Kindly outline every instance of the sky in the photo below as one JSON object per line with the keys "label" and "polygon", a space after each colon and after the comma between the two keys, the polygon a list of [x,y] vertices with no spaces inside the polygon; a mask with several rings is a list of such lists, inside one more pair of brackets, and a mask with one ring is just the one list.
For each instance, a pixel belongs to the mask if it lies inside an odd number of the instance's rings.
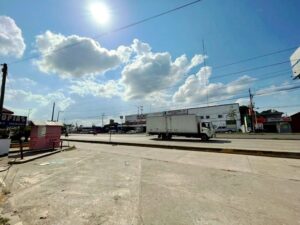
{"label": "sky", "polygon": [[109,0],[51,0],[35,1],[1,0],[0,5],[0,63],[8,63],[9,71],[4,106],[19,115],[29,115],[30,119],[39,120],[51,120],[52,104],[56,103],[55,119],[60,110],[60,120],[69,123],[75,123],[87,125],[101,125],[101,118],[120,120],[119,116],[137,113],[142,107],[143,113],[191,107],[222,104],[238,102],[242,105],[249,105],[249,87],[254,96],[254,101],[257,111],[276,109],[290,115],[299,111],[300,81],[292,79],[292,72],[289,60],[291,55],[300,45],[299,13],[300,7],[300,0],[274,0],[270,1],[250,0],[205,0],[173,12],[122,30],[117,29],[190,2],[186,0]]}

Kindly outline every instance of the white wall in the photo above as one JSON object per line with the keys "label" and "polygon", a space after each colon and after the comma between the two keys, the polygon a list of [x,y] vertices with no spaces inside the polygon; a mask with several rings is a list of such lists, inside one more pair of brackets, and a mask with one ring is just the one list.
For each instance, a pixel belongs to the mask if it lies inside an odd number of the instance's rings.
{"label": "white wall", "polygon": [[[239,109],[239,104],[237,103],[233,103],[235,104],[230,104],[214,106],[202,107],[186,109],[178,110],[171,110],[167,112],[168,116],[170,114],[177,114],[180,112],[183,114],[195,114],[199,116],[203,116],[204,117],[203,121],[211,121],[214,125],[219,126],[226,126],[226,120],[230,120],[232,118],[229,118],[228,114],[234,110],[236,113],[236,125],[238,129],[239,129],[241,125],[241,121]],[[136,114],[135,115],[131,115],[125,116],[125,121],[132,122],[137,122],[138,118]],[[158,116],[163,115],[163,112],[158,112],[154,113],[144,114],[146,116]],[[222,115],[222,118],[219,118],[219,115]],[[209,119],[206,119],[206,116],[209,116]]]}
{"label": "white wall", "polygon": [[[235,120],[236,118],[236,125],[239,129],[241,125],[241,121],[239,109],[239,104],[229,104],[227,105],[212,106],[206,107],[202,107],[190,109],[188,110],[188,114],[195,114],[199,116],[203,116],[205,122],[206,121],[210,121],[215,125],[218,127],[221,126],[226,126],[226,120],[230,120],[233,119],[229,117],[230,112],[235,111],[236,115]],[[223,117],[219,119],[219,115]],[[208,119],[205,117],[209,116],[209,118]]]}

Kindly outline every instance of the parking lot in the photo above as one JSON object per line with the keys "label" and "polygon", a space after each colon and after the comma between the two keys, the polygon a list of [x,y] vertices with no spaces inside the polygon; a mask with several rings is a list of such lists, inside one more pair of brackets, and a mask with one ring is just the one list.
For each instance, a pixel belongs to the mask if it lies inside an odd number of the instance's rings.
{"label": "parking lot", "polygon": [[[12,166],[5,180],[11,192],[8,196],[8,203],[3,210],[2,215],[17,215],[24,225],[47,224],[114,224],[118,225],[139,224],[168,224],[172,225],[193,224],[265,224],[292,224],[300,224],[300,161],[295,159],[286,159],[198,152],[167,149],[120,146],[69,142],[77,146],[77,150],[67,151],[31,162],[24,164]],[[1,173],[2,180],[6,173]]]}

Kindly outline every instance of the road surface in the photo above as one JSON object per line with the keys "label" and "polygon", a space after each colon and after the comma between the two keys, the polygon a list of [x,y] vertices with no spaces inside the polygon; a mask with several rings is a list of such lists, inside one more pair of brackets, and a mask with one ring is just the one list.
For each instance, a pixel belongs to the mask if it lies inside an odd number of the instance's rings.
{"label": "road surface", "polygon": [[239,149],[252,150],[275,151],[300,152],[300,140],[274,140],[252,139],[224,139],[216,138],[212,139],[208,142],[201,142],[200,139],[193,138],[175,137],[170,141],[163,141],[156,138],[158,136],[148,136],[145,134],[112,134],[111,136],[108,134],[100,134],[96,135],[88,134],[72,134],[66,139],[73,140],[91,140],[119,142],[134,143],[156,144],[167,145],[178,145],[195,147],[214,148]]}
{"label": "road surface", "polygon": [[267,225],[294,225],[300,223],[300,161],[295,159],[286,159],[251,156],[232,155],[153,148],[144,148],[124,146],[114,146],[84,143],[71,143],[77,145],[77,150],[67,151],[25,164],[11,166],[8,177],[4,172],[0,174],[2,178],[6,177],[5,181],[11,192],[8,198],[8,202],[2,210],[2,216],[12,215],[17,216],[24,225],[51,225],[55,224],[74,225],[88,224],[93,225],[99,224],[112,225],[155,225],[210,224],[219,225],[223,224],[240,225],[260,224]]}

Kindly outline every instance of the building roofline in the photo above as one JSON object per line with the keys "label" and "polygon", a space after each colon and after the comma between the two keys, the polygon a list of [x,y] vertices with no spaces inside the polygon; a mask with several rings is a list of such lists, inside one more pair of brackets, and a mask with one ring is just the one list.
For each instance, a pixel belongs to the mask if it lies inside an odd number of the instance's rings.
{"label": "building roofline", "polygon": [[[221,106],[234,105],[238,105],[239,107],[239,103],[228,103],[226,104],[218,105],[208,106],[196,107],[190,108],[186,108],[176,109],[170,110],[160,111],[148,113],[144,113],[143,115],[158,113],[169,112],[169,111],[182,110],[188,110],[193,109],[206,108],[217,107]],[[139,114],[131,114],[129,115],[124,115],[127,116],[135,116]]]}

